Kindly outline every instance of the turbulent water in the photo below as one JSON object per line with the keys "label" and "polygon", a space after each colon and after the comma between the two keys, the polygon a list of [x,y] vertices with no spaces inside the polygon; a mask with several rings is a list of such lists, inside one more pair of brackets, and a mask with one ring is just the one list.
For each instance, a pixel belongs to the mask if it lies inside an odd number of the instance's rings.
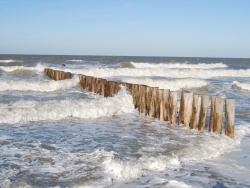
{"label": "turbulent water", "polygon": [[[116,57],[94,56],[42,56],[0,55],[0,187],[148,187],[214,187],[218,188],[229,187],[250,187],[250,59],[183,58],[161,57]],[[123,88],[115,97],[107,98],[82,90],[77,77],[70,80],[55,81],[48,78],[43,72],[45,67],[60,69],[74,73],[104,78],[111,80],[150,85],[179,92],[183,89],[202,94],[216,95],[227,98],[236,98],[235,139],[231,139],[226,136],[206,132],[202,134],[197,131],[184,128],[180,125],[172,124],[140,115],[133,107],[132,98]]]}

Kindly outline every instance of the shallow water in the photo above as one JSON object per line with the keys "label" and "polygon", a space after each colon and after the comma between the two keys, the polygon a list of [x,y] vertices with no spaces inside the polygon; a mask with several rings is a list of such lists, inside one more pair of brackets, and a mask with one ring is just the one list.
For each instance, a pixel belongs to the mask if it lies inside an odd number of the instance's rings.
{"label": "shallow water", "polygon": [[[0,55],[0,62],[0,178],[0,187],[127,187],[250,187],[250,143],[250,59],[183,58],[143,57],[117,57],[83,56],[12,56]],[[133,83],[145,84],[178,91],[183,89],[202,94],[216,95],[228,98],[236,98],[236,104],[235,139],[233,140],[225,136],[206,132],[202,134],[196,130],[192,130],[140,115],[133,107],[132,98],[124,89],[116,96],[112,98],[103,98],[95,94],[82,90],[78,83],[77,77],[70,80],[54,81],[45,76],[43,72],[44,67],[49,67],[82,74]]]}

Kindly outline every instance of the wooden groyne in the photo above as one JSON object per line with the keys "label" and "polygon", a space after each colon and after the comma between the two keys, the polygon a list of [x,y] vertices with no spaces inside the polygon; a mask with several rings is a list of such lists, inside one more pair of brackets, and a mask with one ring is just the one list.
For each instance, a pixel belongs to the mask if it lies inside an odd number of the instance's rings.
{"label": "wooden groyne", "polygon": [[[205,131],[207,126],[210,132],[216,132],[222,135],[223,129],[223,117],[225,117],[225,134],[231,138],[234,138],[234,130],[235,108],[234,99],[225,99],[218,96],[213,96],[194,94],[190,92],[182,90],[181,93],[179,113],[177,113],[177,92],[166,89],[160,89],[157,87],[151,87],[146,85],[142,85],[129,83],[110,81],[100,78],[84,75],[78,75],[80,84],[84,90],[96,93],[104,97],[111,97],[117,94],[122,84],[132,96],[134,106],[140,113],[150,117],[159,119],[163,121],[168,121],[173,124],[177,123],[191,129],[197,129],[201,132]],[[45,68],[44,73],[53,79],[56,80],[72,79],[73,73]],[[210,118],[207,117],[208,111],[210,108]],[[209,103],[211,97],[211,103]]]}

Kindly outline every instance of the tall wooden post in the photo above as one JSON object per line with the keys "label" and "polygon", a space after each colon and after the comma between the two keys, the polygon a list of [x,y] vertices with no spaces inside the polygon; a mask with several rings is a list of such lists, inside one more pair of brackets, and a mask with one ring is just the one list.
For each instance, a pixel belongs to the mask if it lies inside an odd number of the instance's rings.
{"label": "tall wooden post", "polygon": [[193,93],[191,93],[183,91],[182,93],[181,100],[180,109],[179,124],[184,124],[185,127],[190,127],[192,112],[193,95]]}
{"label": "tall wooden post", "polygon": [[139,86],[140,94],[140,100],[139,111],[140,113],[144,113],[145,115],[145,105],[146,107],[145,102],[146,90],[146,86],[145,85],[141,85]]}
{"label": "tall wooden post", "polygon": [[193,97],[193,93],[184,93],[184,126],[186,127],[190,127],[192,114],[192,109]]}
{"label": "tall wooden post", "polygon": [[150,112],[150,106],[152,98],[152,96],[153,88],[151,87],[146,87],[146,107],[145,116],[149,116]]}
{"label": "tall wooden post", "polygon": [[209,130],[209,132],[213,132],[213,128],[214,120],[215,116],[214,115],[215,111],[214,113],[215,109],[214,110],[215,106],[215,97],[217,96],[212,96],[211,100],[210,115]]}
{"label": "tall wooden post", "polygon": [[129,83],[125,83],[125,86],[128,93],[132,94],[133,86],[133,84]]}
{"label": "tall wooden post", "polygon": [[170,110],[171,108],[170,113],[170,123],[171,123],[175,124],[176,122],[177,106],[177,91],[171,91],[170,96]]}
{"label": "tall wooden post", "polygon": [[139,98],[140,100],[139,95],[139,85],[137,84],[133,84],[133,91],[132,96],[133,94],[133,100],[135,109],[137,109],[139,105]]}
{"label": "tall wooden post", "polygon": [[156,89],[155,104],[155,118],[161,119],[160,118],[160,95],[159,88]]}
{"label": "tall wooden post", "polygon": [[193,97],[192,113],[192,115],[190,127],[191,129],[195,129],[198,128],[199,121],[201,108],[201,95],[194,94]]}
{"label": "tall wooden post", "polygon": [[152,88],[152,93],[151,97],[150,106],[149,116],[151,117],[155,117],[155,113],[156,109],[155,111],[156,96],[156,92],[157,88]]}
{"label": "tall wooden post", "polygon": [[223,115],[223,111],[224,99],[220,97],[212,97],[211,111],[210,118],[210,125],[209,130],[215,132],[222,133],[222,125]]}
{"label": "tall wooden post", "polygon": [[159,89],[159,97],[160,101],[159,99],[160,105],[160,115],[159,119],[163,121],[164,119],[164,111],[165,113],[164,105],[165,101],[164,94],[164,89]]}
{"label": "tall wooden post", "polygon": [[168,89],[161,89],[163,90],[159,90],[160,94],[160,120],[162,120],[166,121],[170,120],[170,115],[171,117],[170,112],[170,90]]}
{"label": "tall wooden post", "polygon": [[234,138],[234,129],[235,113],[235,100],[233,99],[226,99],[225,104],[225,111],[226,121],[225,134],[231,138]]}
{"label": "tall wooden post", "polygon": [[202,95],[201,100],[201,108],[199,120],[198,129],[200,132],[204,132],[204,131],[206,128],[207,113],[208,109],[209,96],[207,95]]}
{"label": "tall wooden post", "polygon": [[184,95],[185,91],[182,90],[181,93],[180,106],[179,110],[178,125],[185,123],[184,122]]}

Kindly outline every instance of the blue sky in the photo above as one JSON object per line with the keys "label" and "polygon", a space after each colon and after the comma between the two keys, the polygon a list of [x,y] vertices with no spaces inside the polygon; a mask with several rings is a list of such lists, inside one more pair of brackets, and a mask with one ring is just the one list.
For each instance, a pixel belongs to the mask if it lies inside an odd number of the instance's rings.
{"label": "blue sky", "polygon": [[0,54],[43,54],[78,55],[111,55],[144,56],[174,56],[209,57],[250,57],[250,0],[132,0],[30,0],[0,0]]}

